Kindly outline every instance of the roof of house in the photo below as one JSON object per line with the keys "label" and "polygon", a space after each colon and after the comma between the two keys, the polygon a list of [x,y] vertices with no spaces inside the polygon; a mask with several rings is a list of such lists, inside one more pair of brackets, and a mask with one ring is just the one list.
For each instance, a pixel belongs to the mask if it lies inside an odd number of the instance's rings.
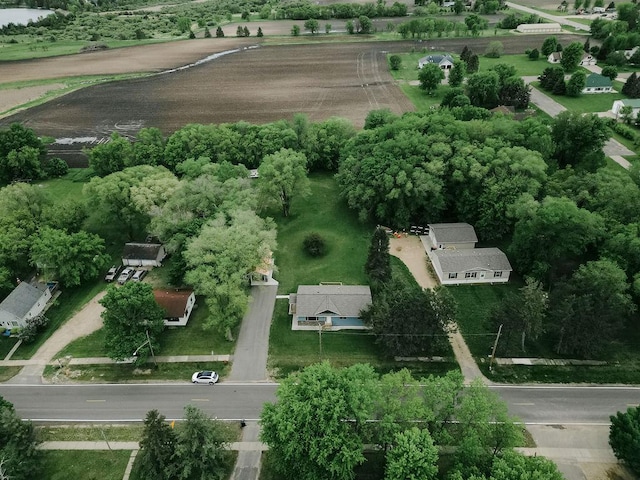
{"label": "roof of house", "polygon": [[640,99],[625,99],[621,100],[617,100],[622,103],[623,106],[629,106],[633,108],[640,108]]}
{"label": "roof of house", "polygon": [[452,56],[448,54],[435,54],[422,57],[418,62],[422,64],[427,63],[431,63],[440,64],[445,61],[452,63],[455,61]]}
{"label": "roof of house", "polygon": [[148,243],[126,243],[124,247],[122,258],[129,259],[156,260],[162,247],[162,244]]}
{"label": "roof of house", "polygon": [[326,313],[344,317],[358,317],[361,310],[370,305],[372,300],[371,293],[369,286],[327,285],[299,285],[296,297],[296,314],[299,316],[316,316]]}
{"label": "roof of house", "polygon": [[555,61],[560,61],[562,57],[562,52],[552,52],[550,55],[551,59]]}
{"label": "roof of house", "polygon": [[27,282],[21,282],[0,304],[0,310],[7,312],[20,319],[24,318],[24,317],[41,298],[48,288],[47,285],[40,283],[31,284]]}
{"label": "roof of house", "polygon": [[499,248],[477,248],[479,249],[455,250],[437,250],[433,252],[439,263],[442,272],[463,272],[475,270],[506,271],[511,271],[512,267],[506,255]]}
{"label": "roof of house", "polygon": [[585,88],[602,87],[611,87],[612,83],[610,78],[597,73],[593,73],[587,76],[586,81]]}
{"label": "roof of house", "polygon": [[429,224],[430,231],[434,231],[435,238],[438,243],[474,243],[478,241],[474,228],[474,227],[467,223],[441,223],[439,224]]}
{"label": "roof of house", "polygon": [[154,290],[153,293],[156,301],[166,312],[166,318],[178,318],[184,316],[189,297],[193,294],[193,290],[175,290],[171,291],[163,290]]}

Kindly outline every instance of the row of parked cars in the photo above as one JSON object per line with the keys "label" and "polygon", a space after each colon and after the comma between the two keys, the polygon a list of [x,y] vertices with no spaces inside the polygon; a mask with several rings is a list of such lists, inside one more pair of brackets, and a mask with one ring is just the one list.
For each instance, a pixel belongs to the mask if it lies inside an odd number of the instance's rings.
{"label": "row of parked cars", "polygon": [[128,281],[140,281],[147,275],[147,270],[141,268],[139,269],[135,269],[131,267],[123,268],[123,266],[119,266],[113,265],[108,271],[105,277],[105,281],[110,282],[114,282],[117,278],[117,282],[122,285]]}

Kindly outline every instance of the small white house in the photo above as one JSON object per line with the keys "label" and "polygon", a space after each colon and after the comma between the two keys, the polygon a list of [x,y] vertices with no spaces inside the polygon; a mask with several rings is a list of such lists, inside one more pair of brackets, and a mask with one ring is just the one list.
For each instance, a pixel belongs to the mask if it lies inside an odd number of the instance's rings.
{"label": "small white house", "polygon": [[51,291],[46,284],[38,283],[31,284],[27,282],[21,282],[0,304],[0,325],[8,330],[18,327],[23,328],[28,320],[41,315],[51,297]]}
{"label": "small white house", "polygon": [[562,52],[552,52],[548,57],[548,62],[554,64],[559,64],[561,60],[562,56]]}
{"label": "small white house", "polygon": [[289,295],[289,312],[292,316],[292,330],[316,330],[321,329],[329,331],[347,330],[361,330],[369,328],[360,320],[360,312],[371,304],[372,298],[369,286],[329,285],[299,285],[297,293]]}
{"label": "small white house", "polygon": [[617,116],[621,115],[621,111],[623,107],[628,106],[632,107],[632,116],[635,118],[640,111],[640,99],[625,99],[623,100],[617,100],[613,102],[612,110],[613,114]]}
{"label": "small white house", "polygon": [[613,93],[613,86],[610,78],[596,73],[593,73],[587,76],[585,86],[582,90],[582,94]]}
{"label": "small white house", "polygon": [[158,305],[163,308],[165,312],[164,323],[165,326],[186,326],[190,317],[192,311],[195,304],[195,293],[191,290],[176,290],[172,291],[162,290],[154,290],[154,297]]}
{"label": "small white house", "polygon": [[560,24],[556,23],[535,23],[533,24],[521,24],[517,26],[516,31],[520,33],[532,34],[543,33],[547,34],[550,33],[561,33],[562,31]]}
{"label": "small white house", "polygon": [[158,267],[162,265],[162,261],[166,256],[166,252],[163,245],[154,243],[126,243],[123,251],[122,260],[123,266],[145,266]]}
{"label": "small white house", "polygon": [[442,54],[430,54],[420,59],[418,64],[418,68],[421,69],[428,64],[434,64],[438,65],[441,69],[446,70],[450,70],[453,66],[454,60],[452,56],[448,54],[440,55]]}
{"label": "small white house", "polygon": [[506,255],[499,248],[479,248],[477,249],[445,250],[436,250],[431,252],[430,259],[441,284],[448,285],[487,283],[504,283],[508,282],[512,267]]}
{"label": "small white house", "polygon": [[595,14],[601,14],[606,12],[606,11],[605,7],[593,7],[592,9],[592,13]]}

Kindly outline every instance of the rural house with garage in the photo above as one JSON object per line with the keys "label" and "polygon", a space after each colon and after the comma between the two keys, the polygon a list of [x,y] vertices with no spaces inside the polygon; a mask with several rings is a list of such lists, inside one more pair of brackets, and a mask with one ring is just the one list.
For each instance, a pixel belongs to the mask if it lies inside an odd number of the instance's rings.
{"label": "rural house with garage", "polygon": [[45,309],[48,302],[51,298],[51,291],[48,286],[42,283],[37,283],[31,284],[27,282],[21,282],[0,304],[0,325],[8,330],[18,327],[23,328],[26,324],[27,320],[37,317],[42,314]]}
{"label": "rural house with garage", "polygon": [[175,290],[171,291],[163,290],[154,290],[153,294],[157,304],[165,311],[164,326],[186,326],[195,305],[195,293],[191,290]]}
{"label": "rural house with garage", "polygon": [[634,119],[640,111],[640,99],[625,99],[623,100],[617,100],[613,102],[612,109],[613,114],[617,116],[622,114],[622,108],[627,106],[632,108],[631,114]]}
{"label": "rural house with garage", "polygon": [[607,93],[613,93],[613,86],[610,78],[596,73],[593,73],[587,76],[585,86],[582,90],[582,94]]}
{"label": "rural house with garage", "polygon": [[292,330],[316,330],[320,328],[330,331],[349,329],[354,330],[369,329],[360,319],[360,312],[371,304],[372,298],[369,286],[331,285],[300,285],[296,293],[289,296],[289,312],[292,316]]}
{"label": "rural house with garage", "polygon": [[508,282],[512,267],[506,255],[499,248],[474,248],[478,240],[474,229],[470,224],[464,223],[429,224],[429,235],[420,236],[422,243],[441,284],[450,285],[486,283],[504,283]]}
{"label": "rural house with garage", "polygon": [[159,267],[166,256],[166,252],[163,245],[154,243],[126,243],[124,247],[122,258],[122,262],[124,266],[132,266],[136,267],[143,266]]}
{"label": "rural house with garage", "polygon": [[433,55],[428,55],[419,59],[418,68],[421,69],[428,64],[434,64],[438,65],[441,69],[446,70],[450,70],[453,66],[454,60],[452,56],[448,54],[442,55],[437,54]]}

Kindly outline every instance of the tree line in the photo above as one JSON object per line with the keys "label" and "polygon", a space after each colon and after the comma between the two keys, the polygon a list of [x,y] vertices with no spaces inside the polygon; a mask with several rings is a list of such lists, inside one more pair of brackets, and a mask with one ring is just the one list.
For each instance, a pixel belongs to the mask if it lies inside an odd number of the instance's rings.
{"label": "tree line", "polygon": [[[383,460],[385,480],[425,479],[448,478],[454,479],[543,478],[558,480],[563,478],[553,463],[542,457],[527,458],[512,450],[523,442],[522,429],[508,413],[506,405],[481,382],[475,382],[465,389],[460,372],[417,380],[406,370],[379,375],[368,365],[359,364],[338,370],[325,362],[310,366],[284,380],[276,391],[277,403],[265,404],[260,420],[261,430],[260,439],[269,446],[267,465],[285,478],[350,480],[355,478],[355,471],[372,457],[366,455],[365,446],[370,446]],[[439,446],[454,447],[445,468],[439,471]]]}

